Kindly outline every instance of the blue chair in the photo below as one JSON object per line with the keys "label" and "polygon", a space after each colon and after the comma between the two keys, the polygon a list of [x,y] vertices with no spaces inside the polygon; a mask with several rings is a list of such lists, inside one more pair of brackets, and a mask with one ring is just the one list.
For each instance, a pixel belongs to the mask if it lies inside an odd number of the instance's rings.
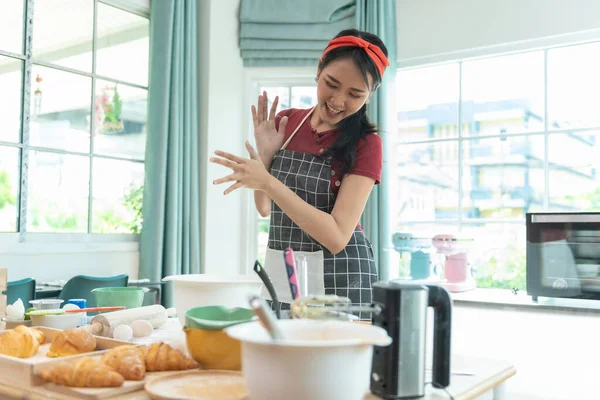
{"label": "blue chair", "polygon": [[76,276],[68,280],[58,296],[59,299],[63,299],[66,303],[70,299],[86,299],[86,307],[96,307],[96,302],[95,297],[91,290],[102,287],[123,287],[127,286],[128,280],[128,275],[126,274],[109,277],[95,277],[83,275]]}
{"label": "blue chair", "polygon": [[7,284],[7,291],[3,293],[7,294],[7,304],[12,304],[20,298],[24,305],[25,309],[31,307],[29,301],[35,299],[36,289],[36,283],[35,279],[31,278],[26,278],[21,280],[9,282]]}

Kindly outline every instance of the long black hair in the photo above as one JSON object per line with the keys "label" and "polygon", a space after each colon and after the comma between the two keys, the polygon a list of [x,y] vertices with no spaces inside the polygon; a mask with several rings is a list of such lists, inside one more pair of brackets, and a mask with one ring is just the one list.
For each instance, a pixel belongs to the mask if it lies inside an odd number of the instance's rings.
{"label": "long black hair", "polygon": [[[367,115],[367,104],[365,103],[357,112],[341,120],[338,126],[341,134],[322,156],[331,157],[341,164],[341,171],[339,176],[342,177],[353,168],[356,158],[359,139],[364,139],[366,135],[377,131],[377,126],[370,121]],[[381,83],[382,78],[375,64],[362,48],[355,46],[344,46],[328,51],[317,66],[320,72],[331,62],[342,59],[351,59],[358,68],[368,86],[368,75],[372,77],[372,84],[371,91],[375,90]],[[355,36],[378,46],[387,57],[388,53],[387,49],[382,41],[378,36],[371,33],[352,29],[341,31],[335,38],[343,36]]]}

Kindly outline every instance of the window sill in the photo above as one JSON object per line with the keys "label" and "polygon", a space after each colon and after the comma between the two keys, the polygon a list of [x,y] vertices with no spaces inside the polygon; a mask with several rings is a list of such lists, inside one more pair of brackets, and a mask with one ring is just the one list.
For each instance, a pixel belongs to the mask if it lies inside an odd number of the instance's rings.
{"label": "window sill", "polygon": [[75,253],[93,253],[116,252],[135,252],[139,251],[139,236],[131,234],[55,234],[31,233],[26,235],[25,242],[19,242],[19,234],[4,234],[0,235],[0,254],[5,255]]}
{"label": "window sill", "polygon": [[490,308],[497,308],[528,311],[538,311],[590,313],[600,314],[600,301],[594,300],[588,300],[539,297],[537,303],[533,301],[531,297],[524,292],[515,294],[510,290],[485,288],[478,288],[470,291],[458,293],[450,293],[455,305],[460,306]]}

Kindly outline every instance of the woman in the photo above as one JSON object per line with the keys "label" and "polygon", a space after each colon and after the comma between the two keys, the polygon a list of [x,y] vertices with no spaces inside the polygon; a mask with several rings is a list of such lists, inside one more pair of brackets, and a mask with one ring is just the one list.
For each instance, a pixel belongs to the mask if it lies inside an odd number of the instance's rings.
{"label": "woman", "polygon": [[210,161],[227,167],[234,171],[231,175],[215,180],[214,184],[235,182],[223,193],[227,194],[241,187],[253,188],[256,207],[262,217],[270,216],[269,240],[265,265],[281,300],[289,301],[289,289],[281,252],[288,247],[307,257],[309,274],[308,283],[310,294],[334,294],[350,298],[353,304],[370,304],[372,300],[372,284],[378,279],[372,247],[358,223],[374,184],[379,184],[382,168],[382,139],[376,134],[377,128],[367,119],[366,108],[370,97],[379,86],[385,69],[389,65],[386,47],[376,35],[356,30],[344,30],[330,41],[319,62],[316,76],[318,105],[308,110],[288,109],[275,115],[278,101],[276,97],[269,113],[267,92],[258,97],[258,108],[252,106],[257,151],[246,141],[250,159],[246,159],[218,150]]}

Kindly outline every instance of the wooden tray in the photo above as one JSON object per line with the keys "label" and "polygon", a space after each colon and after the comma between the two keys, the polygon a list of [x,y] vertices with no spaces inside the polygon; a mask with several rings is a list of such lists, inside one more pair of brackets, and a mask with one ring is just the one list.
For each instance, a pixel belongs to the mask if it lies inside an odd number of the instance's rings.
{"label": "wooden tray", "polygon": [[[44,384],[43,380],[37,376],[41,370],[55,363],[66,360],[69,360],[92,354],[96,354],[100,355],[104,353],[108,350],[117,346],[131,343],[103,337],[95,336],[97,344],[97,350],[92,353],[85,353],[71,356],[56,358],[47,357],[46,355],[53,339],[61,330],[43,327],[35,327],[45,334],[46,338],[46,342],[41,345],[37,353],[32,358],[23,359],[0,354],[0,375],[4,381],[9,381],[19,385],[34,386]],[[0,336],[6,332],[7,331],[0,331]]]}
{"label": "wooden tray", "polygon": [[155,378],[160,378],[168,375],[181,373],[181,371],[168,371],[164,372],[156,372],[146,373],[145,379],[140,381],[125,381],[123,385],[119,387],[105,388],[80,388],[70,387],[49,383],[45,383],[41,386],[32,388],[34,392],[56,398],[62,398],[67,396],[75,398],[99,400],[112,398],[137,391],[143,391],[146,384]]}

